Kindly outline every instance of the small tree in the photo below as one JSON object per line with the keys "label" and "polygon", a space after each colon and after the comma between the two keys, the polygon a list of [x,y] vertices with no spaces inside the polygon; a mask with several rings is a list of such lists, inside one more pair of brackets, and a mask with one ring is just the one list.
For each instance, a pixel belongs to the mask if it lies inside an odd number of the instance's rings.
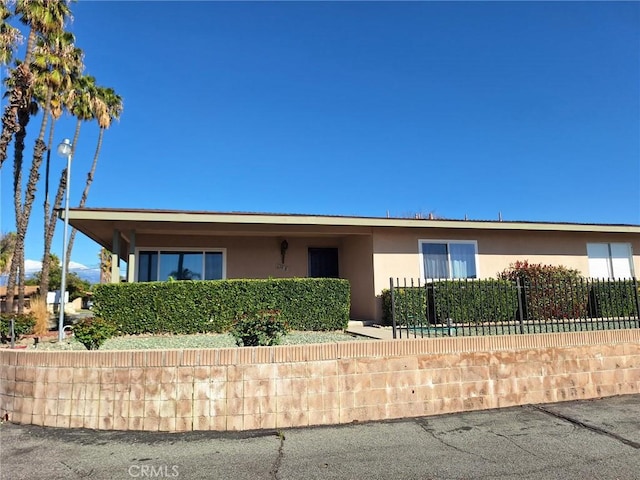
{"label": "small tree", "polygon": [[276,310],[266,310],[253,313],[246,313],[240,316],[234,324],[230,332],[235,339],[238,346],[269,346],[279,344],[281,336],[286,334],[288,330],[286,323],[280,317],[280,311]]}
{"label": "small tree", "polygon": [[106,320],[97,317],[95,318],[87,318],[82,320],[72,327],[75,338],[89,350],[97,350],[104,342],[117,334],[118,330],[115,324]]}
{"label": "small tree", "polygon": [[[87,281],[82,279],[74,272],[67,272],[66,287],[69,292],[69,299],[72,300],[84,296],[85,292],[91,290],[91,284]],[[50,264],[51,266],[49,272],[49,286],[51,290],[56,290],[60,289],[62,272],[61,263],[55,254],[50,254],[51,259]],[[39,271],[31,278],[25,282],[28,285],[41,285],[41,279],[42,271]]]}

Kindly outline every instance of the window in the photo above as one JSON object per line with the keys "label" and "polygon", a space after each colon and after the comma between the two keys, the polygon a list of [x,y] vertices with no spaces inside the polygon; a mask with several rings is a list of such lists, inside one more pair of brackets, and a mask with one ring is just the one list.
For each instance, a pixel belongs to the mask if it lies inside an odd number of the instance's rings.
{"label": "window", "polygon": [[445,241],[419,240],[420,247],[421,267],[423,277],[427,279],[454,279],[477,278],[477,241]]}
{"label": "window", "polygon": [[587,250],[590,276],[593,278],[617,279],[633,277],[633,267],[631,247],[630,243],[587,243]]}
{"label": "window", "polygon": [[224,252],[220,250],[214,251],[155,251],[145,250],[138,253],[138,281],[142,282],[155,281],[167,281],[170,277],[176,280],[212,280],[224,278]]}

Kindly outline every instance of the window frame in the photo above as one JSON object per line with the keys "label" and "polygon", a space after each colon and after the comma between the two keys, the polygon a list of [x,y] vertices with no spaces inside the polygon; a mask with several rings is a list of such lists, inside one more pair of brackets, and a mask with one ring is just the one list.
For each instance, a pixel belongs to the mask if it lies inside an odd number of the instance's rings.
{"label": "window frame", "polygon": [[[227,248],[208,248],[186,247],[135,247],[135,266],[134,277],[136,283],[140,282],[139,278],[140,260],[140,256],[141,252],[154,252],[158,254],[158,260],[160,259],[161,253],[175,252],[202,253],[202,271],[205,272],[205,253],[222,253],[222,280],[227,279]],[[150,280],[156,282],[164,280],[158,280],[161,266],[159,260],[156,268],[156,280]]]}
{"label": "window frame", "polygon": [[[633,250],[633,246],[631,242],[610,242],[596,241],[592,242],[586,242],[586,249],[587,263],[589,270],[589,278],[604,278],[602,277],[592,277],[592,267],[591,262],[594,257],[589,256],[589,245],[605,245],[608,251],[608,255],[606,258],[608,275],[607,280],[626,280],[635,278],[635,267],[633,257],[634,257]],[[628,255],[627,260],[629,264],[629,269],[630,277],[622,277],[616,276],[616,272],[614,270],[614,259],[612,245],[625,245]]]}
{"label": "window frame", "polygon": [[[428,282],[447,280],[459,280],[452,277],[452,269],[450,249],[450,244],[469,244],[474,246],[474,255],[475,277],[467,277],[467,279],[477,279],[481,278],[479,264],[478,244],[477,240],[466,240],[444,239],[418,239],[419,260],[420,278]],[[449,277],[440,279],[434,278],[426,278],[426,274],[424,266],[423,244],[446,244],[447,248],[447,258],[449,274]]]}

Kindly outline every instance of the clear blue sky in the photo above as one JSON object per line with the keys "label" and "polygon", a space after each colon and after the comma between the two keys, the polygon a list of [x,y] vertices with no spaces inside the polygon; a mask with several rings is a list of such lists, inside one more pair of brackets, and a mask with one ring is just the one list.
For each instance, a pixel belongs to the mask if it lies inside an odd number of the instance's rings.
{"label": "clear blue sky", "polygon": [[[497,219],[500,211],[505,220],[640,224],[640,2],[474,2],[470,3],[398,2],[81,2],[72,5],[75,19],[71,27],[85,53],[86,72],[124,97],[123,117],[107,133],[88,206],[380,216],[432,212],[446,218]],[[72,170],[72,205],[77,204],[96,144],[97,125],[85,124]],[[14,230],[10,163],[1,171],[2,231]],[[29,231],[26,258],[42,258],[42,197],[38,198]],[[98,246],[79,234],[72,260],[95,266]],[[57,125],[58,141],[73,134],[73,121]],[[52,250],[61,253],[61,222]],[[32,148],[35,133],[31,132],[27,144]]]}

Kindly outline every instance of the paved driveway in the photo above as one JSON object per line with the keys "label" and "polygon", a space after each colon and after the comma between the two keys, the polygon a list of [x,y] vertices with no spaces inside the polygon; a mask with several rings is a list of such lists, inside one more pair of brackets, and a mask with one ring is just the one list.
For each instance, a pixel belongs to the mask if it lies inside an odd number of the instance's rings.
{"label": "paved driveway", "polygon": [[0,466],[2,479],[106,479],[159,478],[197,479],[539,479],[640,479],[640,394],[596,400],[572,402],[419,418],[399,421],[237,434],[212,432],[177,434],[109,432],[32,427],[4,424],[0,426]]}

